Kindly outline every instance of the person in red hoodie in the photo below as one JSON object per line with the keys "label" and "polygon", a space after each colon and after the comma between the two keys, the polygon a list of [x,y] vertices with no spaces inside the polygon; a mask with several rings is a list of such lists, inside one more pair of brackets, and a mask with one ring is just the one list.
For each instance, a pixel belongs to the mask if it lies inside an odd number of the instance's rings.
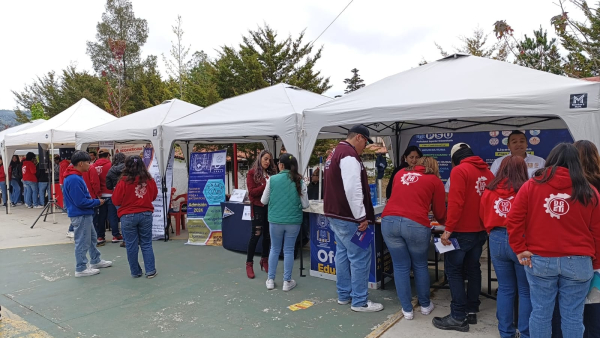
{"label": "person in red hoodie", "polygon": [[506,218],[510,211],[516,195],[520,188],[528,179],[528,167],[522,156],[510,155],[503,159],[497,171],[497,175],[486,188],[480,202],[480,217],[489,235],[489,245],[492,259],[498,282],[497,310],[498,328],[502,338],[516,337],[516,329],[514,325],[514,304],[517,290],[519,299],[518,324],[519,334],[524,338],[529,338],[529,319],[531,312],[531,306],[529,286],[524,268],[520,263],[516,255],[509,246],[507,230],[505,224]]}
{"label": "person in red hoodie", "polygon": [[121,179],[115,188],[112,197],[114,205],[119,206],[118,215],[121,220],[123,232],[125,239],[127,254],[131,275],[135,278],[142,277],[142,271],[138,261],[138,244],[141,249],[147,278],[152,278],[156,276],[155,259],[152,247],[152,228],[154,207],[152,203],[158,195],[157,185],[153,178],[148,172],[141,156],[134,155],[129,157],[126,161]]}
{"label": "person in red hoodie", "polygon": [[249,198],[252,204],[252,231],[247,250],[247,256],[246,267],[247,277],[251,279],[255,278],[253,267],[253,261],[257,244],[261,236],[263,237],[260,265],[261,269],[268,273],[268,261],[271,243],[269,231],[268,212],[268,207],[261,203],[261,198],[266,186],[266,180],[271,176],[277,174],[277,170],[274,163],[272,154],[267,150],[262,150],[252,167],[248,172],[246,180],[248,190]]}
{"label": "person in red hoodie", "polygon": [[6,174],[4,170],[3,160],[1,156],[0,158],[0,191],[2,194],[2,206],[7,206],[8,196],[7,186],[6,181]]}
{"label": "person in red hoodie", "polygon": [[[479,217],[480,200],[487,184],[491,182],[494,177],[488,168],[486,162],[474,154],[470,147],[465,143],[457,143],[451,150],[451,157],[454,167],[451,172],[450,179],[452,183],[448,197],[448,208],[444,234],[441,237],[441,242],[445,245],[450,245],[450,237],[455,238],[460,248],[445,253],[445,273],[448,280],[452,298],[451,305],[451,314],[444,317],[435,317],[432,322],[435,327],[441,329],[468,332],[470,324],[476,324],[480,304],[479,297],[481,289],[481,271],[479,262],[483,247],[487,239],[487,234]],[[465,290],[463,271],[465,272],[468,280],[468,290]]]}
{"label": "person in red hoodie", "polygon": [[431,239],[431,226],[428,216],[429,210],[433,209],[434,218],[442,224],[445,222],[446,212],[444,185],[439,177],[439,169],[437,161],[431,157],[422,157],[417,160],[417,165],[402,169],[396,174],[391,193],[391,198],[386,205],[382,215],[381,229],[383,237],[392,257],[394,277],[398,297],[402,306],[402,310],[405,319],[410,320],[414,318],[410,277],[411,266],[414,272],[415,283],[422,314],[427,316],[434,310],[434,304],[430,300],[430,278],[428,268],[428,252]]}
{"label": "person in red hoodie", "polygon": [[550,337],[552,332],[551,321],[556,299],[558,295],[563,335],[573,337],[583,337],[584,331],[583,318],[584,304],[595,269],[600,268],[600,213],[598,193],[586,179],[580,161],[577,149],[571,144],[562,143],[556,146],[548,156],[544,169],[538,171],[534,177],[523,185],[517,195],[507,218],[507,227],[509,235],[509,244],[525,268],[530,288],[531,300],[533,309],[529,320],[531,337]]}
{"label": "person in red hoodie", "polygon": [[112,165],[110,158],[110,151],[106,149],[100,149],[98,152],[98,158],[93,166],[98,174],[100,183],[100,196],[106,201],[99,209],[99,213],[96,225],[96,230],[98,237],[98,246],[102,246],[106,244],[105,235],[105,224],[108,219],[113,236],[112,243],[122,242],[123,238],[119,231],[119,220],[115,206],[112,202],[111,198],[113,191],[106,186],[106,177]]}
{"label": "person in red hoodie", "polygon": [[29,208],[43,208],[39,205],[38,192],[38,187],[36,173],[37,173],[35,159],[36,155],[32,152],[28,152],[26,155],[26,159],[22,162],[22,167],[25,205]]}

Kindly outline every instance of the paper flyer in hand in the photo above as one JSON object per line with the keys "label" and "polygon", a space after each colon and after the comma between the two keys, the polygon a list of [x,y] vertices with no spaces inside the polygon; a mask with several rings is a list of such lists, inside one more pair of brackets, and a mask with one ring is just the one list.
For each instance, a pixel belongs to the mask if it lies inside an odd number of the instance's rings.
{"label": "paper flyer in hand", "polygon": [[436,251],[441,254],[447,252],[455,250],[460,248],[460,247],[456,238],[451,238],[449,239],[451,243],[450,245],[443,245],[440,239],[441,238],[435,238],[434,241]]}
{"label": "paper flyer in hand", "polygon": [[368,228],[364,231],[358,231],[358,229],[351,239],[351,242],[363,249],[367,249],[373,240],[374,238],[374,234],[372,229]]}

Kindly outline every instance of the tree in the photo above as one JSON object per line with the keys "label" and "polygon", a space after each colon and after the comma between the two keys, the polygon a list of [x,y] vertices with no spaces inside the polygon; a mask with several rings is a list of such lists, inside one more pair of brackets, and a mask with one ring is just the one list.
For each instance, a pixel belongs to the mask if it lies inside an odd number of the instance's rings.
{"label": "tree", "polygon": [[49,118],[45,113],[41,103],[36,103],[32,105],[31,110],[31,120],[43,119],[46,120]]}
{"label": "tree", "polygon": [[199,51],[193,54],[192,58],[188,64],[189,74],[186,78],[186,101],[204,107],[206,107],[221,100],[221,99],[217,90],[217,86],[214,79],[216,70],[205,52]]}
{"label": "tree", "polygon": [[125,75],[125,67],[124,56],[126,48],[126,41],[122,40],[115,40],[109,39],[109,47],[113,56],[108,65],[107,70],[103,70],[101,73],[106,85],[107,90],[108,102],[107,111],[117,117],[120,117],[126,115],[125,107],[130,95],[129,90],[126,86]]}
{"label": "tree", "polygon": [[189,61],[186,60],[190,50],[190,46],[183,46],[183,36],[184,32],[182,28],[182,20],[179,14],[177,18],[176,26],[172,26],[172,31],[176,37],[176,41],[172,43],[170,54],[172,59],[168,60],[163,53],[163,59],[167,68],[167,72],[169,76],[177,81],[178,85],[178,95],[180,99],[185,100],[185,90],[186,78],[188,74],[188,67]]}
{"label": "tree", "polygon": [[541,28],[538,30],[534,30],[532,38],[525,35],[524,40],[520,41],[517,46],[519,53],[516,57],[516,63],[523,66],[560,75],[564,74],[561,56],[556,45],[556,38],[548,39],[547,32]]}
{"label": "tree", "polygon": [[167,84],[162,79],[160,73],[157,68],[157,56],[151,55],[144,61],[142,69],[138,73],[135,80],[129,83],[129,87],[131,90],[130,103],[127,108],[134,112],[155,106],[173,97],[172,93],[169,89]]}
{"label": "tree", "polygon": [[351,70],[353,74],[351,78],[347,78],[343,81],[347,86],[345,90],[344,94],[347,94],[354,91],[359,89],[365,86],[364,81],[365,80],[361,79],[359,73],[358,75],[359,70],[355,68]]}
{"label": "tree", "polygon": [[[455,48],[456,53],[463,53],[481,57],[494,59],[502,61],[506,61],[508,56],[508,50],[509,46],[504,42],[498,42],[490,46],[488,43],[488,35],[482,29],[478,28],[473,31],[473,35],[470,37],[463,36],[459,37],[463,44],[460,48]],[[445,57],[450,56],[439,44],[435,43],[442,56]]]}
{"label": "tree", "polygon": [[130,0],[107,0],[105,7],[105,11],[102,15],[102,21],[97,24],[96,42],[87,41],[87,54],[89,54],[92,61],[94,70],[99,74],[103,71],[106,71],[113,59],[113,53],[110,48],[109,41],[125,41],[126,47],[123,54],[123,81],[133,78],[135,70],[139,69],[140,62],[141,48],[146,42],[148,35],[148,26],[145,19],[136,18],[133,11],[132,5]]}

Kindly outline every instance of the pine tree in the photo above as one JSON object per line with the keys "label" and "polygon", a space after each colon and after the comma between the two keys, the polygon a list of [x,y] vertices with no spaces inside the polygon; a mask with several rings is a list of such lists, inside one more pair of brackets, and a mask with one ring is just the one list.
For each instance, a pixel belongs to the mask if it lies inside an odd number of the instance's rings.
{"label": "pine tree", "polygon": [[185,46],[183,43],[183,36],[184,32],[182,28],[182,19],[180,15],[178,15],[177,21],[175,26],[172,26],[172,31],[176,37],[176,41],[172,41],[172,46],[170,52],[171,58],[169,61],[163,53],[163,60],[166,66],[168,75],[178,84],[178,98],[185,101],[186,78],[189,70],[188,68],[189,62],[187,58],[190,50],[190,46]]}
{"label": "pine tree", "polygon": [[557,47],[555,38],[548,39],[547,32],[541,28],[538,30],[534,30],[532,38],[525,35],[524,40],[520,41],[517,46],[519,53],[516,58],[516,63],[523,66],[560,75],[564,74],[561,57]]}
{"label": "pine tree", "polygon": [[351,78],[345,78],[344,82],[347,86],[344,93],[347,94],[354,91],[359,89],[365,86],[364,81],[365,80],[361,79],[359,73],[358,75],[359,70],[355,68],[351,70],[353,74]]}
{"label": "pine tree", "polygon": [[[465,36],[461,36],[458,38],[462,41],[463,45],[455,49],[455,52],[467,54],[475,56],[494,59],[502,61],[506,61],[508,57],[508,49],[509,47],[506,42],[502,41],[492,44],[493,45],[488,44],[488,35],[482,29],[478,28],[473,31],[473,35],[469,37]],[[439,44],[435,43],[436,46],[442,56],[446,58],[450,54],[444,50]]]}

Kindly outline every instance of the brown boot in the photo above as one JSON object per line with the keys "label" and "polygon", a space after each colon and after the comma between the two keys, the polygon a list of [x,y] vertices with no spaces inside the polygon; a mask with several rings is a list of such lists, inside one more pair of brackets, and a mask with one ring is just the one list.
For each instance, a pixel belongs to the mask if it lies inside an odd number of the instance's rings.
{"label": "brown boot", "polygon": [[267,274],[268,272],[268,258],[266,257],[262,257],[260,261],[261,271],[264,270]]}
{"label": "brown boot", "polygon": [[247,277],[250,279],[254,279],[255,277],[255,275],[253,269],[253,262],[246,262],[246,267]]}

